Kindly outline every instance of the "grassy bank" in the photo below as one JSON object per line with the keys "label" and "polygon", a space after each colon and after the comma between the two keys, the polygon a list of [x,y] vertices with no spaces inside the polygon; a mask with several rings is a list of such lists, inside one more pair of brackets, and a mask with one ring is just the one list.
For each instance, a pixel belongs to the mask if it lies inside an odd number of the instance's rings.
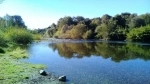
{"label": "grassy bank", "polygon": [[34,73],[40,69],[44,69],[46,67],[44,66],[39,64],[35,65],[32,64],[19,61],[18,59],[25,58],[29,57],[28,56],[26,49],[22,49],[19,47],[16,48],[11,51],[10,50],[11,48],[10,47],[8,48],[3,49],[5,50],[5,53],[2,54],[1,52],[0,57],[0,71],[1,69],[0,74],[0,82],[3,84],[10,84],[19,82],[25,80],[23,79],[28,79],[32,76],[30,75],[36,74],[38,73]]}
{"label": "grassy bank", "polygon": [[11,27],[7,28],[0,28],[0,83],[3,84],[17,84],[22,81],[26,79],[31,79],[32,75],[36,74],[40,74],[37,72],[41,69],[47,68],[44,65],[38,64],[35,65],[35,64],[26,63],[19,60],[19,59],[28,58],[27,47],[31,42],[37,39],[38,41],[41,38],[40,35],[36,34],[37,35],[32,34],[29,30],[23,28],[15,27]]}
{"label": "grassy bank", "polygon": [[5,57],[1,57],[0,62],[0,71],[1,69],[0,74],[0,80],[1,84],[10,84],[19,82],[24,80],[25,79],[29,79],[33,73],[34,75],[35,73],[35,71],[39,69],[44,68],[44,66],[42,65],[35,65],[27,63],[24,63],[19,61],[15,59],[13,59],[7,56],[3,56]]}

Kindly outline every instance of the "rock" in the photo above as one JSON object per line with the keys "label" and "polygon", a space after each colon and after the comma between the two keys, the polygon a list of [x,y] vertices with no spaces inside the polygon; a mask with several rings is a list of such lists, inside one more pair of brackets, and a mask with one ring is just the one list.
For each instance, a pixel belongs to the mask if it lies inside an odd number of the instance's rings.
{"label": "rock", "polygon": [[57,79],[59,79],[59,81],[61,81],[65,82],[66,80],[66,76],[61,76]]}
{"label": "rock", "polygon": [[46,71],[42,70],[39,71],[40,75],[46,76],[47,75]]}

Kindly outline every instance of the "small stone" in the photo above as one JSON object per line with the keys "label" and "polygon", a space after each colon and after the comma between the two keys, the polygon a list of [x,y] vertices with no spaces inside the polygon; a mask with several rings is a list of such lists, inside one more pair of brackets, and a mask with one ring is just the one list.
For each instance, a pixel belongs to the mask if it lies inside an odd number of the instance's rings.
{"label": "small stone", "polygon": [[61,76],[57,79],[59,79],[59,81],[61,81],[65,82],[66,80],[66,76]]}
{"label": "small stone", "polygon": [[38,71],[40,72],[40,75],[47,76],[47,75],[46,71],[42,70]]}

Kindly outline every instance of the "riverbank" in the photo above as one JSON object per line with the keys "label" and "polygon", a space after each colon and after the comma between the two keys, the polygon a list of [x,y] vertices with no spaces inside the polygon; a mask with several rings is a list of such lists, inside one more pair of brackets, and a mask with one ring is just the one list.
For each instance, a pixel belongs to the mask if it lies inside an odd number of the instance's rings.
{"label": "riverbank", "polygon": [[43,40],[48,40],[48,41],[57,43],[58,42],[94,42],[103,41],[105,40],[92,39],[84,40],[86,39],[63,39],[51,38],[46,38]]}
{"label": "riverbank", "polygon": [[28,58],[29,54],[28,56],[27,51],[26,49],[22,49],[19,47],[17,47],[12,50],[8,48],[2,50],[6,51],[2,53],[0,53],[0,82],[2,84],[63,84],[52,74],[50,72],[48,76],[43,76],[39,74],[39,70],[47,68],[46,67],[46,66],[39,64],[33,64],[21,61],[20,59]]}

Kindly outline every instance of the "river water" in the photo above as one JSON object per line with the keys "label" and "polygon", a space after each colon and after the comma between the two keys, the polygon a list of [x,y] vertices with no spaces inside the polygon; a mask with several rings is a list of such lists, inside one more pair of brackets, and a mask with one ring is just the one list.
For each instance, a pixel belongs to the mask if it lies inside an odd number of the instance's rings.
{"label": "river water", "polygon": [[108,42],[100,42],[102,41],[95,42],[91,41],[85,42],[59,42],[55,43],[55,42],[42,41],[40,42],[36,42],[31,44],[28,50],[30,56],[26,61],[37,64],[43,64],[47,66],[47,67],[46,71],[54,74],[57,76],[66,75],[67,77],[67,82],[64,84],[150,84],[150,44],[140,43],[132,43],[120,42],[116,41],[116,42],[112,41]]}

